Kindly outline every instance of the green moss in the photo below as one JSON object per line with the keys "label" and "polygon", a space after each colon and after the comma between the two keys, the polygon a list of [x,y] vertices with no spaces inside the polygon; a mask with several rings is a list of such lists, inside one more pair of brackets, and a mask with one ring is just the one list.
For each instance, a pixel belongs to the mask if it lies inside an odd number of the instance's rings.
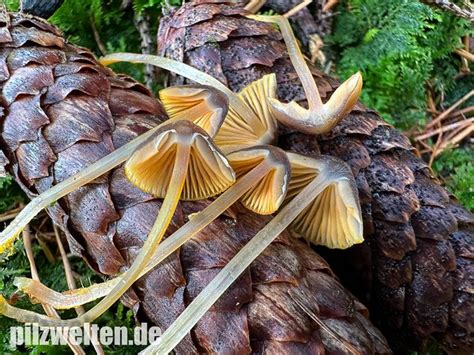
{"label": "green moss", "polygon": [[[7,260],[3,260],[0,267],[0,294],[4,295],[7,299],[15,294],[16,290],[13,284],[13,279],[20,276],[31,277],[30,270],[23,244],[21,240],[15,244],[15,251]],[[62,262],[59,258],[53,263],[49,262],[38,244],[33,242],[33,252],[41,280],[48,286],[59,291],[68,290]],[[0,354],[18,354],[27,352],[31,354],[70,354],[70,349],[66,346],[37,346],[12,348],[9,343],[10,327],[21,325],[15,321],[0,315]],[[133,328],[135,324],[133,312],[124,308],[122,303],[118,303],[95,322],[100,326],[125,326],[129,331],[129,339],[133,339]],[[92,271],[80,258],[75,257],[70,260],[73,270],[81,276],[77,281],[78,287],[87,287],[94,283],[99,283],[104,280]],[[136,354],[144,347],[132,346],[103,346],[107,354]],[[26,296],[19,294],[19,299],[14,306],[42,313],[45,313],[40,305],[31,304]],[[72,309],[60,312],[62,318],[72,318],[77,315]],[[85,347],[86,353],[93,353],[92,347]],[[97,303],[97,301],[87,305],[85,309],[89,309]]]}
{"label": "green moss", "polygon": [[464,148],[445,151],[440,157],[435,160],[433,167],[436,172],[441,176],[449,189],[460,201],[465,207],[474,211],[474,152],[472,149]]}
{"label": "green moss", "polygon": [[364,78],[364,89],[361,97],[364,103],[380,112],[385,119],[399,128],[407,129],[424,124],[426,117],[426,86],[429,82],[440,95],[455,85],[454,78],[458,71],[461,60],[452,52],[461,45],[460,38],[469,32],[469,23],[416,1],[404,0],[396,0],[385,2],[374,0],[344,0],[338,8],[340,13],[336,18],[335,31],[328,41],[336,55],[336,70],[342,79],[349,77],[353,72],[361,70]]}
{"label": "green moss", "polygon": [[4,178],[0,178],[0,213],[7,211],[12,208],[16,204],[25,200],[24,194],[19,187],[14,181],[12,177],[9,176]]}

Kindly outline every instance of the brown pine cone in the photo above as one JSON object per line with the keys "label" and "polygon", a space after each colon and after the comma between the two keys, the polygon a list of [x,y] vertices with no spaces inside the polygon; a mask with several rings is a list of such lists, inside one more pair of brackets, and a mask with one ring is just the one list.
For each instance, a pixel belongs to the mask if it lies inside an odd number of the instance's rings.
{"label": "brown pine cone", "polygon": [[[5,166],[31,198],[82,169],[166,118],[161,105],[143,85],[100,66],[88,50],[66,43],[56,28],[41,20],[17,14],[1,14],[0,21],[1,152],[0,163],[6,164],[5,155],[11,163]],[[251,266],[202,319],[177,348],[178,353],[324,353],[343,353],[349,347],[362,354],[390,354],[384,338],[366,318],[367,310],[338,281],[324,260],[305,244],[292,239],[284,232]],[[131,185],[120,167],[66,196],[47,211],[66,234],[71,250],[83,256],[94,269],[104,275],[115,275],[130,265],[142,245],[157,215],[161,202]],[[218,219],[146,276],[139,280],[125,298],[141,320],[151,321],[165,330],[201,290],[237,252],[269,219],[235,206],[233,212]],[[172,231],[183,224],[189,214],[200,211],[209,201],[182,203],[175,214]],[[338,334],[345,342],[336,341],[296,303],[296,297],[327,327]]]}
{"label": "brown pine cone", "polygon": [[[347,286],[367,303],[377,323],[391,339],[393,347],[403,349],[422,346],[430,336],[435,336],[454,352],[472,350],[474,325],[473,268],[474,248],[473,216],[455,202],[432,175],[426,164],[415,155],[415,150],[406,137],[383,121],[375,112],[360,105],[328,135],[320,137],[309,136],[283,129],[279,139],[280,146],[306,155],[329,154],[345,160],[351,167],[356,178],[362,203],[366,242],[345,252],[329,251],[325,253]],[[286,53],[280,34],[269,24],[257,22],[242,16],[245,12],[226,3],[201,0],[189,3],[162,20],[158,36],[160,54],[189,64],[209,73],[236,91],[268,73],[276,73],[280,99],[286,102],[293,100],[304,101],[305,95]],[[323,98],[328,98],[338,85],[336,80],[311,67]],[[174,78],[173,82],[182,82],[182,78]]]}

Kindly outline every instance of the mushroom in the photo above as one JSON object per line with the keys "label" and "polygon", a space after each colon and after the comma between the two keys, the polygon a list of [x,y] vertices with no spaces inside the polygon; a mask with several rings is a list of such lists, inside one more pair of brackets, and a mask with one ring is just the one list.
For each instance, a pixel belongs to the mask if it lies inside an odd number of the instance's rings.
{"label": "mushroom", "polygon": [[162,57],[154,55],[127,53],[115,53],[104,56],[99,60],[101,64],[106,65],[124,61],[134,63],[139,63],[153,65],[173,72],[203,85],[210,85],[224,93],[229,99],[229,113],[223,125],[216,138],[216,142],[225,153],[251,146],[273,143],[278,133],[278,127],[272,113],[269,100],[276,98],[276,79],[275,74],[269,74],[245,87],[240,93],[236,94],[215,78],[186,64]]}
{"label": "mushroom", "polygon": [[[126,175],[130,181],[144,191],[164,199],[155,222],[140,252],[129,269],[120,276],[120,280],[113,288],[109,294],[90,310],[76,318],[65,320],[57,320],[38,314],[34,315],[36,321],[42,326],[81,326],[85,323],[91,322],[102,314],[119,299],[122,294],[136,281],[156,250],[173,216],[180,197],[186,200],[199,200],[214,196],[226,190],[235,180],[235,174],[225,158],[204,131],[196,125],[188,121],[173,121],[161,127],[156,134],[141,144],[127,161],[124,168]],[[23,310],[18,310],[18,316],[29,317],[33,315]]]}
{"label": "mushroom", "polygon": [[[349,172],[332,179],[331,183],[297,216],[289,227],[311,243],[321,245],[331,248],[345,249],[363,241],[363,225],[357,187],[353,178],[349,177]],[[291,167],[291,177],[285,203],[289,203],[311,181],[319,175],[324,164],[321,160],[327,158],[308,158],[298,154],[287,152]]]}
{"label": "mushroom", "polygon": [[[278,148],[270,146],[259,146],[252,148],[248,148],[230,154],[226,157],[237,175],[237,182],[203,210],[196,214],[192,219],[161,243],[148,264],[142,271],[140,277],[148,272],[214,220],[239,199],[242,198],[242,203],[253,211],[263,214],[271,214],[278,210],[285,198],[290,176],[290,163],[284,151]],[[120,282],[121,276],[100,284],[96,284],[86,288],[68,291],[63,294],[50,289],[28,278],[17,278],[15,282],[16,286],[35,300],[58,309],[72,308],[92,301],[106,295]]]}
{"label": "mushroom", "polygon": [[258,16],[248,16],[258,20],[266,21],[278,24],[285,42],[290,59],[301,82],[306,95],[308,105],[308,109],[301,106],[295,101],[288,103],[283,103],[275,98],[269,98],[270,103],[273,113],[278,121],[287,126],[308,134],[321,134],[329,132],[336,125],[352,110],[360,95],[362,87],[362,77],[360,72],[353,75],[337,88],[327,103],[323,104],[318,88],[303,56],[287,18],[280,16]]}
{"label": "mushroom", "polygon": [[[294,182],[293,188],[300,191],[272,220],[249,241],[203,290],[164,333],[157,343],[148,347],[140,354],[168,354],[195,325],[198,321],[227,289],[240,275],[280,233],[302,214],[318,212],[313,208],[309,208],[322,193],[336,182],[347,180],[354,182],[350,168],[343,161],[330,157],[323,157],[316,159],[291,155],[296,162],[295,166],[302,166],[307,170],[293,176],[298,179]],[[354,194],[353,189],[348,189],[345,193]],[[362,235],[358,235],[355,240],[362,241]],[[356,200],[355,195],[351,200]],[[306,216],[310,219],[314,216]],[[303,160],[308,160],[303,164]],[[357,229],[361,232],[361,228]]]}
{"label": "mushroom", "polygon": [[255,114],[260,119],[258,123],[246,121],[244,117],[238,113],[238,107],[231,105],[229,107],[229,113],[215,139],[216,144],[225,152],[231,152],[246,147],[274,143],[278,134],[278,127],[276,119],[272,112],[270,104],[270,100],[276,98],[276,89],[277,87],[275,74],[269,74],[251,83],[240,91],[236,96],[247,105]]}
{"label": "mushroom", "polygon": [[[159,125],[124,145],[105,157],[92,164],[80,172],[59,183],[32,200],[0,234],[0,254],[11,249],[15,240],[28,223],[41,211],[69,193],[95,179],[127,160],[136,149],[145,141],[156,134],[162,125]],[[170,115],[176,117],[176,110],[173,105],[179,106],[179,118],[183,117],[198,124],[213,137],[221,125],[227,113],[227,101],[219,91],[210,87],[201,86],[201,92],[196,85],[191,90],[183,86],[174,91],[175,96],[180,93],[184,96],[182,101],[177,100],[178,96],[173,100],[167,100],[165,108],[170,111]],[[195,110],[191,104],[193,93],[201,102],[200,110]],[[166,95],[171,92],[170,88],[164,90]],[[205,107],[210,110],[208,114],[204,112]],[[187,104],[183,109],[183,103]]]}
{"label": "mushroom", "polygon": [[248,175],[249,172],[258,166],[264,164],[268,166],[268,171],[257,177],[259,183],[248,190],[241,196],[241,203],[248,209],[256,213],[264,215],[268,215],[276,212],[284,200],[287,192],[290,173],[290,167],[288,159],[284,151],[278,148],[270,146],[257,146],[255,147],[243,149],[229,154],[227,158],[238,178]]}
{"label": "mushroom", "polygon": [[189,120],[192,116],[192,122],[196,124],[205,130],[209,136],[215,137],[221,126],[228,111],[228,99],[222,92],[210,86],[204,85],[183,85],[181,86],[173,86],[160,90],[159,97],[171,121],[172,120]]}

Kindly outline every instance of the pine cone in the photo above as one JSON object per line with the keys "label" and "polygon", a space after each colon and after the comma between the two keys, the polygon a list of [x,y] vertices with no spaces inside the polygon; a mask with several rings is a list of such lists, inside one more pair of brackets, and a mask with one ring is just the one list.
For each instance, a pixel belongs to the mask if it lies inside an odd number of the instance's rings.
{"label": "pine cone", "polygon": [[[29,196],[33,197],[70,176],[167,118],[160,104],[143,85],[100,66],[88,50],[66,43],[56,28],[37,18],[3,13],[0,19],[0,51],[1,123],[0,162],[11,164],[6,166]],[[324,260],[302,242],[291,240],[284,232],[251,266],[202,319],[177,348],[178,353],[244,353],[345,352],[344,344],[335,340],[316,323],[296,302],[296,297],[328,327],[339,334],[358,354],[391,353],[383,337],[366,318],[367,310],[338,281]],[[121,166],[70,194],[48,209],[48,213],[66,234],[71,250],[83,256],[94,269],[104,275],[115,275],[129,266],[141,247],[157,215],[161,202],[130,184]],[[146,276],[137,281],[125,299],[140,319],[149,320],[165,330],[201,290],[237,252],[269,219],[235,206],[232,212],[218,219]],[[188,215],[204,208],[208,201],[181,203],[170,229],[174,230],[183,224]]]}
{"label": "pine cone", "polygon": [[[419,347],[431,336],[435,336],[452,351],[472,350],[474,325],[473,268],[473,216],[455,202],[432,175],[426,164],[415,155],[415,150],[406,137],[383,121],[375,112],[360,105],[328,135],[320,137],[308,136],[283,128],[279,140],[280,147],[308,155],[329,154],[345,160],[351,167],[357,181],[363,210],[365,243],[346,251],[325,253],[346,285],[369,304],[372,314],[396,348]],[[202,0],[189,3],[162,20],[158,35],[159,54],[190,64],[216,77],[236,92],[271,71],[276,73],[280,99],[286,102],[293,100],[304,101],[305,95],[287,55],[280,35],[271,25],[254,21],[244,17],[245,11],[224,3]],[[336,80],[311,67],[322,96],[328,98],[338,85]],[[183,82],[182,78],[174,77],[173,82]]]}

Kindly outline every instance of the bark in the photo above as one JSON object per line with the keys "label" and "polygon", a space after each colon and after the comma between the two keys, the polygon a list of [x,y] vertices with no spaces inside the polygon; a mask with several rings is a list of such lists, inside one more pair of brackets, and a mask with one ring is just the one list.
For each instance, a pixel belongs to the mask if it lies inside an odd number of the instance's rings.
{"label": "bark", "polygon": [[[156,51],[155,42],[151,33],[150,28],[150,16],[144,12],[134,15],[134,23],[140,36],[141,41],[140,46],[141,52],[144,54],[152,54]],[[153,85],[156,81],[156,67],[151,65],[145,65],[144,76],[144,80],[146,87],[152,90]]]}
{"label": "bark", "polygon": [[[369,305],[374,318],[397,349],[418,348],[423,346],[430,337],[435,336],[449,351],[470,353],[473,345],[474,313],[473,280],[472,276],[474,252],[474,217],[453,199],[440,185],[424,162],[417,157],[415,149],[406,137],[383,121],[375,112],[360,104],[327,136],[308,136],[283,128],[279,140],[280,147],[309,155],[324,153],[339,157],[350,165],[356,178],[363,210],[365,243],[346,251],[323,251],[346,285]],[[304,104],[305,95],[285,51],[285,47],[278,32],[270,25],[253,21],[242,16],[243,11],[219,2],[202,0],[189,3],[162,20],[158,36],[160,54],[192,65],[214,76],[236,91],[264,75],[272,72],[276,73],[280,98],[284,101],[298,100]],[[327,99],[339,84],[336,80],[311,67],[322,96]],[[174,77],[172,82],[183,82],[182,78]]]}
{"label": "bark", "polygon": [[[16,14],[3,14],[0,20],[1,149],[10,162],[7,168],[29,196],[33,197],[107,154],[166,118],[160,104],[143,85],[100,66],[88,50],[66,43],[57,29],[41,20]],[[305,244],[291,239],[286,231],[262,254],[178,346],[178,353],[254,353],[344,352],[343,344],[334,340],[294,301],[294,295],[303,300],[305,306],[361,354],[390,353],[383,337],[366,318],[367,310],[338,281],[324,260]],[[65,233],[72,251],[83,256],[93,269],[105,275],[114,275],[129,266],[138,252],[157,215],[161,202],[131,185],[124,176],[124,170],[120,167],[67,196],[47,210],[54,221]],[[258,216],[236,206],[231,213],[221,217],[134,285],[123,301],[135,310],[139,319],[151,321],[165,330],[206,284],[270,218]],[[169,233],[183,224],[189,214],[200,211],[209,201],[180,204]]]}
{"label": "bark", "polygon": [[456,16],[466,19],[474,23],[474,11],[470,2],[467,2],[463,5],[467,5],[467,8],[461,7],[450,1],[446,0],[422,0],[422,2],[428,5],[439,8],[445,11],[449,11]]}
{"label": "bark", "polygon": [[48,18],[53,15],[56,10],[63,4],[64,0],[21,0],[22,10],[26,13],[44,18]]}
{"label": "bark", "polygon": [[[332,22],[333,19],[331,11],[322,11],[326,1],[318,0],[314,0],[313,2],[296,14],[290,17],[290,22],[292,25],[294,31],[304,48],[309,48],[312,37],[315,35],[323,37],[331,32]],[[303,1],[300,0],[267,0],[262,10],[272,10],[276,13],[283,14],[290,10]]]}

